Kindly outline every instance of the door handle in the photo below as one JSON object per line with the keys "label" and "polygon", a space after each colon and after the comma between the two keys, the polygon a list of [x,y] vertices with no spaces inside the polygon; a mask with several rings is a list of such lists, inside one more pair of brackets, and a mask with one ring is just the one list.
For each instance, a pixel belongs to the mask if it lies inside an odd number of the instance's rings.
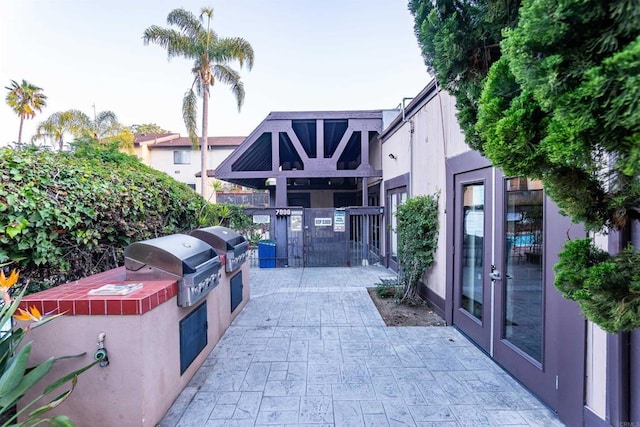
{"label": "door handle", "polygon": [[493,270],[489,275],[490,279],[495,281],[496,280],[500,280],[501,278],[500,272],[497,270]]}

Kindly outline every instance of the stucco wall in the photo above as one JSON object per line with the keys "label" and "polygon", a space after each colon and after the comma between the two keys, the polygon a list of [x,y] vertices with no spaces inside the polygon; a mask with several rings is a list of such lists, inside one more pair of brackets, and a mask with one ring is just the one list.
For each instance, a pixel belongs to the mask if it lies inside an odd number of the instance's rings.
{"label": "stucco wall", "polygon": [[[407,118],[405,123],[394,133],[386,138],[382,146],[383,180],[385,181],[409,172],[411,173],[409,195],[413,196],[440,193],[439,214],[440,229],[435,263],[424,279],[430,289],[444,300],[445,296],[446,253],[445,248],[446,226],[445,208],[446,174],[445,166],[446,158],[469,151],[469,147],[464,142],[464,135],[460,129],[456,118],[455,99],[443,91],[434,97],[415,114]],[[396,159],[389,158],[391,153]]]}
{"label": "stucco wall", "polygon": [[607,336],[606,332],[596,325],[588,321],[587,330],[586,379],[586,404],[592,411],[602,419],[606,419],[606,382],[607,342]]}
{"label": "stucco wall", "polygon": [[[607,340],[607,333],[599,327],[591,322],[588,322],[587,329],[586,379],[586,405],[590,410],[601,418],[606,420],[606,388]],[[608,237],[601,234],[595,234],[594,239],[595,245],[606,250],[608,245]]]}
{"label": "stucco wall", "polygon": [[459,126],[457,119],[457,110],[455,106],[455,98],[445,91],[441,91],[438,96],[437,104],[442,106],[442,125],[444,126],[446,139],[445,150],[445,157],[450,158],[462,154],[471,150],[465,142],[465,136]]}
{"label": "stucco wall", "polygon": [[[151,150],[149,156],[150,166],[158,170],[163,171],[177,180],[182,182],[196,184],[196,179],[195,174],[200,171],[200,150],[190,150],[186,147],[176,147],[174,148],[155,148]],[[209,150],[207,159],[208,169],[214,169],[233,152],[233,148],[217,148]],[[174,164],[173,151],[190,151],[190,164]]]}
{"label": "stucco wall", "polygon": [[[178,181],[188,184],[195,185],[196,192],[200,194],[201,179],[195,176],[200,170],[200,150],[190,150],[186,147],[155,148],[149,151],[149,166],[166,173]],[[208,165],[207,169],[214,169],[233,152],[233,148],[220,148],[216,147],[208,152],[207,161]],[[173,151],[190,151],[190,164],[174,164]],[[205,193],[205,199],[215,203],[215,194],[213,186],[214,178],[207,178],[208,182]]]}
{"label": "stucco wall", "polygon": [[[34,341],[30,363],[37,363],[53,355],[59,356],[87,352],[87,356],[77,359],[65,360],[55,365],[42,383],[47,384],[67,373],[91,362],[96,346],[97,337],[100,332],[106,332],[105,346],[108,351],[109,365],[103,368],[96,366],[81,375],[76,388],[69,398],[48,414],[66,414],[79,426],[107,427],[116,426],[155,426],[204,361],[231,322],[248,303],[250,290],[248,262],[242,266],[243,282],[243,302],[234,312],[230,314],[230,298],[229,281],[231,276],[224,273],[220,284],[207,295],[208,344],[184,373],[180,376],[179,321],[196,307],[178,308],[175,297],[142,315],[121,316],[63,316],[29,333],[29,340]],[[28,402],[33,398],[35,390],[31,390],[23,402]]]}

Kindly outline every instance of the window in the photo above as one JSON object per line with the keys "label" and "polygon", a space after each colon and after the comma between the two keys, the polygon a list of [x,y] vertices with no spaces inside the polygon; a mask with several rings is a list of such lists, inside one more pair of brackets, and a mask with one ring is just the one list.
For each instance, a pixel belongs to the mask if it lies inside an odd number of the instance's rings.
{"label": "window", "polygon": [[398,242],[397,229],[398,225],[397,216],[397,208],[401,205],[406,202],[407,198],[406,187],[402,187],[402,188],[391,193],[391,202],[390,206],[391,210],[391,228],[390,232],[391,242],[391,255],[394,260],[398,260]]}
{"label": "window", "polygon": [[190,158],[191,156],[191,152],[189,151],[174,151],[173,154],[174,164],[190,164],[191,162]]}

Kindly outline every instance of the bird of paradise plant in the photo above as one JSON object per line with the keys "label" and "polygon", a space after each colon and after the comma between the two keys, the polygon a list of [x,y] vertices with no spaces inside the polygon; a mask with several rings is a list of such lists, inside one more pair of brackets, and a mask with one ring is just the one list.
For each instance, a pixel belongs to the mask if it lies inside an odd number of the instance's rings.
{"label": "bird of paradise plant", "polygon": [[[16,403],[50,371],[54,363],[60,360],[84,355],[52,357],[32,367],[27,366],[33,342],[22,345],[22,341],[31,329],[42,326],[65,313],[59,313],[54,315],[42,314],[34,305],[25,310],[19,307],[27,286],[23,286],[21,290],[13,289],[16,296],[12,298],[10,290],[18,281],[19,273],[15,270],[7,277],[0,267],[0,293],[4,302],[0,310],[0,326],[4,326],[0,332],[0,414],[2,426],[34,426],[44,423],[54,426],[64,427],[73,426],[73,422],[66,415],[60,415],[50,418],[43,418],[43,414],[59,405],[69,396],[75,387],[79,375],[90,368],[99,361],[94,361],[86,366],[61,377],[45,387],[40,394],[17,411],[13,411]],[[4,325],[10,325],[12,317],[18,320],[29,322],[26,327],[5,328]],[[62,386],[67,386],[64,391],[52,398],[48,396]]]}

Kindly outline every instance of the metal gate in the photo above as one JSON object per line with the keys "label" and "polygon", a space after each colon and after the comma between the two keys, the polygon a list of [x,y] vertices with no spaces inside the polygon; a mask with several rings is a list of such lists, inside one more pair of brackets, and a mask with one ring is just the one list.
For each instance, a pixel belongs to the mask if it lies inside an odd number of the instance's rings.
{"label": "metal gate", "polygon": [[349,265],[349,258],[347,242],[346,217],[346,211],[330,208],[307,208],[304,212],[304,267],[311,267],[340,266],[345,266]]}
{"label": "metal gate", "polygon": [[329,208],[309,208],[289,207],[287,208],[249,208],[244,211],[249,215],[253,216],[254,222],[262,225],[263,237],[275,241],[275,253],[261,263],[255,248],[250,253],[250,266],[255,267],[270,268],[295,267],[353,266],[374,264],[381,261],[380,240],[383,228],[383,207],[353,207],[341,209]]}

